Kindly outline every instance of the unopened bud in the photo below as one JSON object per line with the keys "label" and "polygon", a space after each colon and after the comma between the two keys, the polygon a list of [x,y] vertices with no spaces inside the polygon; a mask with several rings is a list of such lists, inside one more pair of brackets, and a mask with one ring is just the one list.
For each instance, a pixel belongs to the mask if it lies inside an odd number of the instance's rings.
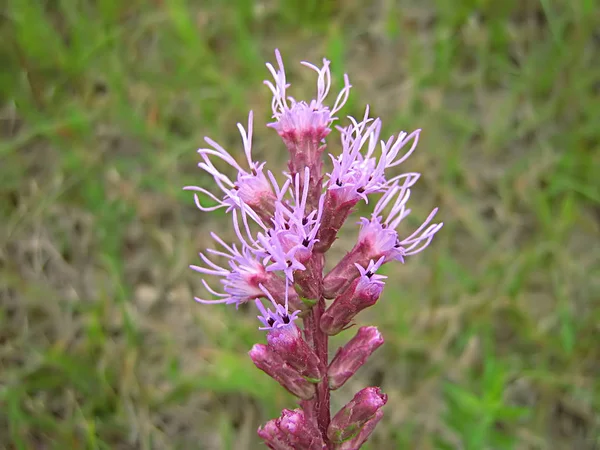
{"label": "unopened bud", "polygon": [[303,309],[309,309],[311,305],[317,302],[321,295],[322,277],[324,260],[323,255],[314,253],[305,261],[299,261],[306,266],[305,270],[295,270],[293,276],[295,282],[296,298],[299,296],[303,299]]}
{"label": "unopened bud", "polygon": [[287,302],[290,310],[294,311],[297,310],[305,310],[309,307],[303,303],[298,295],[295,291],[286,288],[285,280],[278,276],[273,272],[268,272],[268,274],[262,282],[263,287],[272,295],[276,303],[282,305],[282,306],[286,304],[286,291],[287,293]]}
{"label": "unopened bud", "polygon": [[366,270],[357,264],[354,269],[361,275],[358,279],[354,280],[346,290],[339,295],[322,316],[320,326],[322,331],[330,335],[334,335],[346,328],[360,311],[375,304],[379,298],[384,287],[384,281],[381,281],[387,277],[373,273],[380,267],[383,262],[383,257],[376,262],[371,260]]}
{"label": "unopened bud", "polygon": [[317,356],[302,337],[300,329],[292,322],[285,326],[271,329],[267,334],[267,340],[269,349],[278,354],[286,364],[290,366],[294,369],[307,380],[313,383],[317,383],[323,376],[322,364]]}
{"label": "unopened bud", "polygon": [[263,427],[259,427],[257,431],[258,436],[263,440],[269,449],[274,450],[295,450],[295,448],[289,441],[285,433],[278,427],[277,423],[279,419],[272,419],[266,423]]}
{"label": "unopened bud", "polygon": [[312,398],[315,394],[315,385],[309,382],[294,369],[284,362],[280,356],[263,344],[255,344],[249,353],[250,356],[257,368],[265,372],[283,386],[288,391],[299,398],[307,400]]}
{"label": "unopened bud", "polygon": [[339,194],[336,190],[327,190],[323,215],[318,235],[319,240],[315,247],[315,251],[323,253],[329,249],[335,240],[338,232],[351,212],[353,207],[358,203],[359,198],[353,198],[348,200],[343,196]]}
{"label": "unopened bud", "polygon": [[358,434],[354,437],[337,445],[334,450],[355,450],[360,448],[368,439],[378,423],[383,416],[383,410],[379,409],[371,419],[367,421]]}
{"label": "unopened bud", "polygon": [[371,354],[384,343],[383,337],[376,327],[371,326],[369,327],[361,327],[353,338],[343,347],[339,349],[329,366],[328,371],[328,379],[330,388],[334,390],[340,387],[363,365]]}
{"label": "unopened bud", "polygon": [[263,428],[259,428],[258,433],[260,437],[264,440],[268,447],[277,450],[298,449],[307,450],[322,450],[324,446],[321,434],[315,425],[305,417],[304,412],[300,409],[290,410],[284,409],[280,417],[269,421]]}
{"label": "unopened bud", "polygon": [[342,443],[359,435],[368,421],[375,417],[379,409],[384,406],[387,401],[387,395],[383,394],[378,387],[369,387],[363,389],[357,393],[351,401],[347,404],[335,415],[330,424],[327,431],[327,435],[333,443]]}
{"label": "unopened bud", "polygon": [[339,261],[339,263],[324,277],[323,284],[323,293],[326,298],[334,298],[342,293],[359,275],[359,273],[356,268],[356,264],[366,267],[369,262],[369,255],[370,247],[366,244],[359,243]]}

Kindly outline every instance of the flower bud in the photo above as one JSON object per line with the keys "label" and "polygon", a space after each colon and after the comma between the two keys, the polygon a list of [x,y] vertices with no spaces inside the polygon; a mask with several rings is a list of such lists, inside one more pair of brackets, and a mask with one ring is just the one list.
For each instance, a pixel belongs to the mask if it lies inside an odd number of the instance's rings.
{"label": "flower bud", "polygon": [[327,190],[323,215],[321,225],[318,234],[319,241],[315,246],[315,251],[322,253],[326,252],[331,246],[335,240],[338,232],[352,211],[352,209],[358,202],[358,198],[347,200],[335,190]]}
{"label": "flower bud", "polygon": [[378,423],[383,416],[383,410],[379,409],[371,419],[367,421],[358,434],[354,437],[336,446],[334,450],[355,450],[360,448],[368,439]]}
{"label": "flower bud", "polygon": [[346,290],[339,295],[322,316],[320,326],[322,331],[329,335],[334,335],[346,328],[360,311],[375,304],[379,298],[384,287],[384,281],[381,281],[387,277],[373,273],[380,267],[383,262],[383,257],[376,262],[371,260],[366,270],[357,264],[355,267],[360,275],[359,279],[354,280]]}
{"label": "flower bud", "polygon": [[277,423],[279,419],[272,419],[266,423],[263,427],[259,427],[257,431],[258,436],[263,440],[269,449],[274,450],[295,450],[295,448],[289,441],[285,433],[278,427]]}
{"label": "flower bud", "polygon": [[300,329],[292,322],[285,326],[271,329],[267,334],[267,340],[269,349],[279,355],[285,363],[294,369],[307,380],[313,383],[317,383],[322,378],[323,374],[322,366],[317,356],[302,337]]}
{"label": "flower bud", "polygon": [[272,295],[276,303],[284,306],[286,303],[286,293],[287,295],[287,304],[289,305],[289,309],[293,311],[298,310],[304,310],[308,309],[308,306],[304,304],[296,292],[292,290],[286,289],[286,281],[272,272],[268,272],[268,274],[262,282],[263,287]]}
{"label": "flower bud", "polygon": [[375,417],[380,408],[386,404],[387,400],[387,395],[383,394],[378,387],[367,387],[358,392],[351,401],[347,404],[335,415],[330,424],[327,431],[327,435],[333,443],[341,443],[359,435],[369,420]]}
{"label": "flower bud", "polygon": [[361,327],[353,338],[343,347],[339,349],[329,366],[328,371],[328,375],[329,387],[334,390],[340,387],[364,364],[369,356],[378,348],[382,345],[384,341],[382,336],[376,327]]}
{"label": "flower bud", "polygon": [[278,419],[274,419],[265,424],[264,428],[259,428],[258,433],[269,447],[276,450],[283,449],[322,450],[324,446],[321,434],[315,425],[311,421],[306,418],[303,410],[299,409],[292,410],[284,409],[281,415]]}
{"label": "flower bud", "polygon": [[308,309],[317,302],[321,295],[323,264],[323,255],[319,254],[312,254],[307,261],[301,261],[307,269],[294,271],[293,278],[294,278],[296,299],[301,298],[304,303],[303,310]]}
{"label": "flower bud", "polygon": [[315,385],[309,382],[305,379],[294,369],[285,363],[282,358],[263,344],[255,344],[249,354],[255,365],[274,379],[293,395],[306,400],[311,399],[315,394]]}
{"label": "flower bud", "polygon": [[368,245],[357,244],[351,251],[347,253],[331,271],[324,277],[323,284],[323,295],[327,298],[334,298],[339,295],[359,276],[359,272],[356,270],[357,264],[363,267],[368,265],[369,259],[368,253],[370,249]]}

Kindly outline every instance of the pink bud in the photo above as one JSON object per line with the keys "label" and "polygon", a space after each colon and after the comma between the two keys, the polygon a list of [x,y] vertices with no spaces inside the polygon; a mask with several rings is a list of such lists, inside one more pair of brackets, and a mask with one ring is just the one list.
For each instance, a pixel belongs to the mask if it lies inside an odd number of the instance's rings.
{"label": "pink bud", "polygon": [[342,293],[359,275],[356,266],[358,264],[363,267],[367,266],[369,262],[369,254],[370,248],[367,244],[359,243],[339,261],[339,263],[324,277],[323,284],[323,293],[326,298],[334,298]]}
{"label": "pink bud", "polygon": [[368,439],[376,426],[383,416],[383,410],[379,409],[371,419],[367,421],[358,434],[354,437],[342,443],[335,447],[336,450],[355,450],[360,448]]}
{"label": "pink bud", "polygon": [[269,447],[276,450],[283,449],[321,450],[325,447],[321,434],[315,425],[305,417],[304,412],[300,409],[290,410],[284,409],[281,415],[278,419],[274,419],[265,424],[264,428],[259,428],[258,433]]}
{"label": "pink bud", "polygon": [[263,344],[255,344],[249,354],[255,365],[274,379],[291,393],[299,398],[307,400],[312,398],[315,394],[315,385],[309,382],[305,379],[294,369],[285,363],[282,358]]}
{"label": "pink bud", "polygon": [[[286,302],[286,289],[285,280],[278,276],[273,272],[268,272],[268,275],[261,281],[263,286],[273,297],[276,303],[284,306]],[[303,303],[296,292],[288,288],[287,293],[288,297],[287,300],[290,310],[294,311],[297,310],[305,310],[309,307]],[[256,283],[257,287],[260,283]]]}
{"label": "pink bud", "polygon": [[293,274],[296,292],[295,292],[297,300],[299,294],[302,298],[303,310],[310,309],[311,306],[314,305],[321,295],[322,287],[322,278],[324,259],[322,254],[311,254],[310,258],[305,261],[300,262],[305,265],[306,269],[304,270],[296,270]]}
{"label": "pink bud", "polygon": [[257,431],[258,436],[263,440],[269,449],[274,450],[295,450],[295,448],[289,441],[285,433],[281,430],[279,428],[277,423],[279,419],[272,419],[266,423],[263,427],[259,427]]}
{"label": "pink bud", "polygon": [[346,220],[352,209],[358,202],[359,198],[348,201],[335,190],[327,190],[323,216],[318,235],[319,242],[315,246],[315,251],[323,253],[329,249],[335,240],[338,232]]}
{"label": "pink bud", "polygon": [[323,374],[322,365],[317,356],[302,337],[300,329],[292,322],[285,326],[271,329],[267,334],[267,340],[269,349],[279,355],[286,364],[290,366],[310,382],[317,383],[322,378]]}
{"label": "pink bud", "polygon": [[366,270],[356,263],[355,270],[360,274],[360,278],[354,280],[347,289],[340,294],[322,316],[320,326],[322,331],[330,335],[334,335],[346,328],[357,314],[364,309],[375,304],[379,298],[384,287],[383,281],[386,277],[382,275],[376,275],[375,271],[380,267],[384,260],[383,256],[376,262],[371,259]]}
{"label": "pink bud", "polygon": [[295,446],[294,448],[310,450],[322,450],[324,443],[320,432],[313,422],[309,421],[305,416],[303,409],[290,410],[284,409],[279,420],[279,428],[289,436],[290,440]]}
{"label": "pink bud", "polygon": [[329,366],[328,371],[328,379],[330,388],[334,390],[340,387],[363,365],[371,354],[384,343],[383,337],[376,327],[371,326],[369,327],[361,327],[353,338],[343,347],[339,349]]}
{"label": "pink bud", "polygon": [[333,443],[341,443],[357,436],[363,429],[367,422],[376,416],[378,410],[387,403],[387,395],[383,394],[378,387],[369,387],[363,389],[357,393],[351,401],[347,404],[335,415],[330,424],[327,431],[327,435]]}

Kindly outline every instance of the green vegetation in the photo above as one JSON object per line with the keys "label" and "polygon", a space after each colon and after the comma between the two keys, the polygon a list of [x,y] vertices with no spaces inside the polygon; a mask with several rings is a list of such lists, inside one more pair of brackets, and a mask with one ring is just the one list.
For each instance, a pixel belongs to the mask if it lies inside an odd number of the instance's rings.
{"label": "green vegetation", "polygon": [[304,2],[224,0],[9,0],[0,14],[0,445],[4,449],[260,449],[255,427],[294,402],[274,382],[253,367],[246,353],[253,343],[264,340],[251,309],[201,306],[191,300],[201,285],[187,266],[207,243],[207,230],[227,228],[223,214],[201,214],[181,186],[210,183],[196,167],[196,151],[207,134],[230,149],[240,144],[235,122],[245,122],[248,109],[255,110],[255,143],[260,155],[283,166],[287,155],[276,134],[259,124],[268,120],[270,104],[264,61],[274,61],[273,48],[280,47],[297,97],[311,94],[314,81],[298,62],[330,58],[337,81],[347,71],[355,89],[343,114],[358,115],[366,102],[384,122],[386,133],[423,128],[419,149],[404,168],[424,173],[411,201],[415,223],[437,204],[445,226],[429,250],[401,265],[386,268],[391,284],[380,303],[359,320],[380,326],[387,341],[355,380],[333,399],[335,408],[366,383],[380,383],[390,397],[385,418],[369,445],[370,449],[597,449],[600,445],[600,105],[600,6],[594,0],[442,0],[408,1],[308,0]]}

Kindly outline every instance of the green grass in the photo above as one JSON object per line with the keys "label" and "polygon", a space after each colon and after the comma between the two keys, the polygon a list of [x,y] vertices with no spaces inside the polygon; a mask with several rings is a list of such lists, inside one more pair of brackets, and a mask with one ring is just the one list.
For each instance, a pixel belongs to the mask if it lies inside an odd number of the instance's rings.
{"label": "green grass", "polygon": [[[380,383],[390,397],[385,416],[368,449],[597,449],[600,444],[600,180],[600,68],[598,64],[600,12],[594,0],[376,2],[372,5],[357,1],[262,2],[101,0],[9,1],[0,16],[0,134],[0,449],[260,449],[255,427],[294,403],[277,385],[253,367],[246,354],[253,343],[264,340],[251,310],[201,306],[191,300],[200,283],[187,268],[206,243],[206,232],[225,223],[222,213],[210,216],[197,211],[182,185],[209,183],[196,168],[196,149],[206,134],[231,148],[240,141],[235,126],[253,108],[257,124],[268,121],[270,98],[262,84],[274,47],[281,48],[295,92],[310,95],[314,81],[299,69],[299,60],[331,59],[336,82],[347,71],[355,89],[344,113],[359,114],[367,101],[384,122],[386,133],[423,128],[421,146],[405,167],[424,173],[411,202],[416,221],[436,204],[446,225],[429,250],[404,265],[385,267],[391,281],[382,301],[359,319],[381,327],[387,342],[353,384],[334,398],[334,407],[366,383]],[[271,161],[285,162],[285,150],[272,131],[256,126],[256,149]],[[334,249],[340,255],[353,232]]]}

